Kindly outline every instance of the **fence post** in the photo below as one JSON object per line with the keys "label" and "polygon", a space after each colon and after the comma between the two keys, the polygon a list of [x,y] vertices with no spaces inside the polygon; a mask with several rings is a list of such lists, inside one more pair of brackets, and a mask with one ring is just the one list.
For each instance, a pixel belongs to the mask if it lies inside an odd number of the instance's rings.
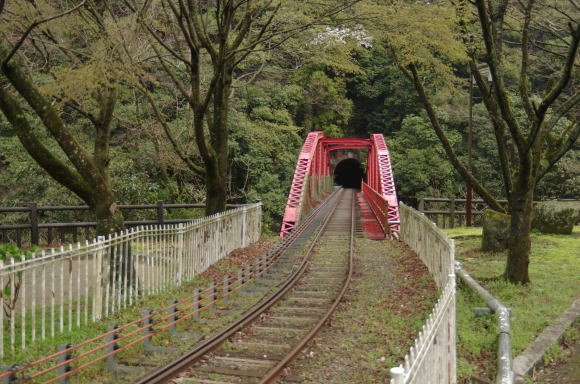
{"label": "fence post", "polygon": [[423,213],[425,206],[424,208],[425,203],[424,198],[420,198],[419,201],[418,210]]}
{"label": "fence post", "polygon": [[38,215],[37,204],[38,203],[32,202],[34,203],[29,203],[29,219],[31,227],[31,245],[38,245],[39,243]]}
{"label": "fence post", "polygon": [[178,250],[177,248],[178,254],[178,272],[177,281],[179,286],[181,285],[184,277],[183,258],[184,260],[184,232],[185,232],[183,223],[179,223],[178,226]]}
{"label": "fence post", "polygon": [[[59,354],[58,363],[66,363],[58,368],[58,372],[59,376],[67,373],[71,371],[71,368],[68,361],[72,359],[72,355],[70,351]],[[58,351],[61,352],[73,347],[73,344],[68,344],[64,345],[58,345]],[[59,380],[59,384],[69,384],[69,376],[65,376]]]}
{"label": "fence post", "polygon": [[232,289],[231,287],[232,285],[232,275],[226,275],[224,278],[223,288],[222,295],[222,299],[224,303],[229,303],[230,299],[229,297],[231,293]]}
{"label": "fence post", "polygon": [[[5,334],[6,330],[4,324],[4,311],[0,311],[0,360],[4,358],[4,342]],[[3,291],[4,293],[4,279],[1,273],[0,276],[0,287]],[[4,265],[4,261],[0,259],[0,268],[1,270]]]}
{"label": "fence post", "polygon": [[241,247],[245,247],[247,245],[245,241],[246,237],[246,224],[247,208],[245,205],[242,209],[241,222],[242,220],[241,231]]}
{"label": "fence post", "polygon": [[17,365],[13,365],[11,366],[2,366],[2,373],[8,373],[8,375],[4,377],[3,381],[2,379],[2,384],[6,384],[15,383],[19,381],[17,375],[12,372],[16,370],[20,367]]}
{"label": "fence post", "polygon": [[397,367],[395,367],[390,369],[390,375],[394,382],[394,384],[404,384],[405,372],[404,368],[401,366]]}
{"label": "fence post", "polygon": [[156,212],[157,210],[157,220],[158,224],[164,224],[164,214],[163,201],[157,201]]}
{"label": "fence post", "polygon": [[455,197],[452,196],[450,199],[450,228],[454,228],[455,224]]}
{"label": "fence post", "polygon": [[105,241],[105,236],[98,236],[96,246],[97,246],[96,253],[96,273],[94,289],[93,296],[93,321],[99,320],[102,318],[103,310],[103,288],[105,284],[103,277],[104,259],[106,248],[104,243]]}

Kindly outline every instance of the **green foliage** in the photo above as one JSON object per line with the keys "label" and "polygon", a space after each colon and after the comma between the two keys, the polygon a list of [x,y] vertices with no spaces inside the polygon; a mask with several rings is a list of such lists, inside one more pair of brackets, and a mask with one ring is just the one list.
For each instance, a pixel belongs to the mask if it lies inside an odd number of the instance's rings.
{"label": "green foliage", "polygon": [[346,82],[344,78],[338,77],[331,77],[322,70],[316,66],[300,71],[296,77],[297,82],[303,89],[303,97],[300,108],[301,120],[307,131],[322,130],[330,137],[340,137],[344,136],[344,131],[350,117],[352,109],[352,102],[346,96]]}
{"label": "green foliage", "polygon": [[264,207],[264,227],[267,231],[278,232],[297,156],[303,141],[298,134],[300,128],[293,126],[288,116],[288,109],[296,106],[295,87],[281,87],[268,82],[261,82],[249,88],[245,95],[245,107],[249,114],[233,111],[231,117],[232,130],[231,135],[232,188],[231,194],[235,200],[246,201],[262,200]]}
{"label": "green foliage", "polygon": [[427,80],[432,84],[444,85],[453,89],[457,80],[454,71],[454,65],[466,61],[465,48],[461,42],[457,29],[457,17],[454,9],[445,4],[434,2],[429,4],[417,3],[418,4],[398,3],[394,6],[389,6],[384,8],[385,13],[383,22],[386,28],[384,36],[390,48],[395,52],[398,65],[405,67],[410,64],[416,65],[422,69]]}
{"label": "green foliage", "polygon": [[[378,0],[359,3],[343,26],[353,28],[361,23],[373,46],[364,48],[352,37],[339,41],[322,25],[292,34],[283,45],[271,50],[262,45],[236,69],[230,100],[230,176],[228,188],[230,201],[244,202],[262,199],[265,210],[265,228],[275,233],[282,217],[297,156],[304,137],[311,130],[322,130],[330,137],[367,137],[371,133],[385,133],[392,156],[397,187],[402,200],[429,195],[463,197],[465,186],[452,169],[428,121],[422,117],[414,88],[401,73],[398,66],[413,63],[417,64],[435,106],[441,113],[446,130],[461,160],[466,163],[466,139],[468,108],[467,75],[463,42],[466,33],[476,33],[470,9],[456,15],[454,7],[444,2],[390,4]],[[106,36],[85,19],[87,13],[74,13],[48,24],[37,31],[52,31],[62,44],[45,46],[49,67],[41,69],[44,62],[29,40],[20,52],[30,58],[33,79],[45,94],[53,98],[68,126],[85,149],[92,150],[94,135],[86,118],[63,103],[76,101],[86,112],[99,109],[93,96],[101,87],[115,83],[119,89],[112,129],[109,170],[113,192],[119,203],[151,203],[159,200],[175,202],[199,202],[204,200],[204,180],[190,171],[175,153],[162,128],[137,86],[136,76],[141,75],[147,89],[160,108],[170,129],[196,164],[201,164],[201,158],[193,142],[191,109],[173,82],[165,76],[133,17],[115,8],[115,20],[105,11]],[[23,205],[33,200],[41,204],[79,204],[76,196],[46,175],[22,148],[4,117],[0,115],[0,194],[0,205]],[[474,98],[473,172],[497,198],[504,196],[493,130],[479,94],[476,90]],[[541,198],[563,197],[576,198],[580,195],[578,172],[580,157],[577,148],[565,156],[537,187],[537,196]],[[283,1],[275,28],[285,28],[303,24],[320,14],[322,6],[332,5],[333,1],[315,2]],[[0,26],[0,32],[12,37],[21,32],[17,20],[32,19],[40,14],[55,14],[64,4],[43,1],[35,2],[37,8],[24,1],[13,2],[14,21]],[[519,57],[516,48],[506,47],[510,82],[517,78]],[[158,2],[153,2],[154,26],[171,38],[172,25],[163,22]],[[182,63],[170,55],[165,59],[181,82],[188,82],[188,74]],[[67,159],[45,132],[39,132],[49,149],[62,158]],[[513,107],[519,122],[526,117],[521,105],[514,103]],[[205,58],[201,61],[203,76],[209,76],[210,61]],[[24,217],[3,215],[2,223],[22,221]],[[551,68],[543,55],[537,55],[545,71]],[[41,123],[27,110],[27,118],[39,127]],[[538,83],[542,72],[535,68],[533,82]],[[78,53],[83,60],[72,60],[71,53]],[[474,45],[479,46],[481,40],[476,36]],[[556,133],[567,129],[564,123]]]}
{"label": "green foliage", "polygon": [[[536,187],[536,195],[538,199],[549,199],[558,198],[577,199],[580,195],[580,172],[577,171],[580,169],[580,151],[578,147],[569,152],[555,165],[554,169],[545,176]],[[576,146],[579,147],[578,143]]]}
{"label": "green foliage", "polygon": [[402,122],[407,115],[417,114],[419,110],[411,84],[403,78],[397,67],[393,56],[383,44],[378,43],[366,54],[357,54],[356,58],[359,66],[363,69],[361,73],[348,77],[348,95],[353,101],[353,114],[350,121],[349,130],[351,134],[364,136],[368,133],[383,133],[389,135],[400,129]]}
{"label": "green foliage", "polygon": [[[435,134],[430,127],[430,123],[422,117],[412,115],[405,118],[400,129],[389,141],[390,150],[399,193],[403,200],[419,196],[448,196],[454,194],[455,173],[452,166],[448,162]],[[458,135],[452,132],[447,132],[453,141],[459,141]]]}
{"label": "green foliage", "polygon": [[14,259],[15,261],[19,261],[27,258],[34,253],[40,250],[40,248],[36,246],[26,249],[21,249],[16,246],[12,244],[2,243],[4,244],[0,244],[0,260],[6,262],[11,259]]}

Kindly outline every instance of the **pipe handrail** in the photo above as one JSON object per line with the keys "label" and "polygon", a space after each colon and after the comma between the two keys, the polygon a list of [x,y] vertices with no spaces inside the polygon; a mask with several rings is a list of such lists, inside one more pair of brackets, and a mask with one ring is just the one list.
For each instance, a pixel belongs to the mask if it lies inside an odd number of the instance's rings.
{"label": "pipe handrail", "polygon": [[489,307],[496,316],[498,323],[499,331],[498,354],[498,370],[496,380],[496,384],[514,384],[513,362],[511,350],[510,325],[510,318],[511,316],[510,309],[502,303],[484,288],[463,269],[460,262],[456,262],[455,265],[456,274],[487,303]]}

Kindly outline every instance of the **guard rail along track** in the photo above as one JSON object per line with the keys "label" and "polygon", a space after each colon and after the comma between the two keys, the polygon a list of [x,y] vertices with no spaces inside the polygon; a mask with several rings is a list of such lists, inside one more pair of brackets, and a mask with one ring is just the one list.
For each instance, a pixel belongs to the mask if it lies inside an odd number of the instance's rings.
{"label": "guard rail along track", "polygon": [[332,314],[345,293],[351,280],[355,225],[354,190],[340,190],[337,194],[328,199],[332,202],[320,212],[324,219],[301,262],[287,280],[279,286],[278,290],[236,322],[211,338],[187,355],[140,380],[139,384],[166,383],[178,382],[183,383],[270,383],[280,376],[285,366],[293,360],[322,327]]}
{"label": "guard rail along track", "polygon": [[[176,325],[187,328],[189,323],[209,323],[201,317],[218,316],[218,326],[210,329],[211,336],[191,343],[193,350],[169,364],[140,379],[138,383],[165,383],[180,375],[188,382],[213,383],[203,375],[215,377],[221,366],[221,376],[230,378],[219,382],[270,382],[278,376],[286,364],[292,360],[323,325],[336,307],[347,288],[351,276],[354,232],[354,194],[352,190],[337,189],[292,231],[288,236],[255,262],[240,269],[235,276],[226,276],[222,282],[212,282],[206,290],[197,289],[193,294],[179,300],[174,300],[165,307],[154,311],[145,311],[142,317],[125,324],[109,328],[107,332],[75,344],[61,345],[57,352],[32,362],[3,368],[0,374],[0,383],[67,383],[72,376],[101,362],[105,362],[108,369],[120,374],[127,373],[143,375],[142,367],[123,365],[121,352],[130,353],[135,346],[143,345],[146,352],[150,353],[172,349],[153,346],[154,336],[168,334],[172,337],[180,337],[188,334],[177,332]],[[251,291],[266,292],[252,308],[246,309],[248,305],[236,301]],[[240,314],[233,318],[218,307],[226,303],[231,308],[241,304]],[[115,382],[127,382],[128,377],[119,376]],[[320,250],[315,246],[325,244]],[[225,327],[216,333],[217,327]]]}

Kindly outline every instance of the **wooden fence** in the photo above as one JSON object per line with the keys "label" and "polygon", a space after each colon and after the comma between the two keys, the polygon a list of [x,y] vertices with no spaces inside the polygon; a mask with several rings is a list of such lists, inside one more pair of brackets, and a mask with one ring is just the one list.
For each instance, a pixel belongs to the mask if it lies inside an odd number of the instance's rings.
{"label": "wooden fence", "polygon": [[[465,226],[466,222],[466,199],[444,198],[439,198],[428,197],[424,198],[419,198],[418,210],[427,216],[431,221],[435,223],[441,228],[453,228],[457,226]],[[487,208],[487,204],[481,199],[472,199],[472,226],[482,226],[483,211]],[[507,204],[507,200],[498,200],[499,203],[503,205]]]}
{"label": "wooden fence", "polygon": [[0,289],[3,293],[2,302],[3,309],[0,313],[0,359],[9,350],[22,349],[48,337],[52,337],[110,315],[133,304],[138,298],[176,287],[190,280],[232,251],[259,239],[261,231],[262,208],[259,202],[203,218],[177,224],[145,225],[132,228],[108,237],[100,237],[94,241],[40,253],[25,257],[0,261]]}
{"label": "wooden fence", "polygon": [[[39,206],[35,203],[31,203],[24,207],[0,207],[0,214],[21,214],[20,221],[27,222],[12,224],[0,224],[0,243],[13,243],[19,247],[43,244],[50,245],[56,242],[60,244],[74,243],[95,237],[96,222],[83,220],[90,215],[90,208],[86,206]],[[136,213],[151,212],[153,218],[142,220],[125,220],[124,225],[128,228],[156,224],[174,224],[187,222],[192,216],[190,212],[185,218],[177,219],[166,219],[166,211],[181,209],[205,209],[205,204],[168,204],[160,201],[155,204],[125,205],[118,205],[126,216]],[[63,222],[51,223],[41,222],[44,216],[51,215],[61,215],[67,213],[83,216],[83,219],[72,222]],[[232,204],[227,208],[234,208],[240,206]]]}
{"label": "wooden fence", "polygon": [[433,276],[437,286],[441,291],[438,301],[415,341],[409,352],[405,357],[404,364],[391,369],[391,384],[456,384],[456,325],[454,257],[454,242],[450,239],[426,216],[404,204],[400,204],[401,229],[399,233],[400,239],[407,243],[419,256]]}
{"label": "wooden fence", "polygon": [[[418,199],[418,210],[424,214],[441,228],[453,228],[457,226],[466,226],[466,199],[444,198],[425,197]],[[483,211],[487,208],[487,204],[481,199],[472,199],[472,226],[481,226],[483,223]],[[580,200],[574,199],[557,199],[549,201],[568,202],[577,202]],[[507,200],[496,200],[503,206],[507,206]]]}

